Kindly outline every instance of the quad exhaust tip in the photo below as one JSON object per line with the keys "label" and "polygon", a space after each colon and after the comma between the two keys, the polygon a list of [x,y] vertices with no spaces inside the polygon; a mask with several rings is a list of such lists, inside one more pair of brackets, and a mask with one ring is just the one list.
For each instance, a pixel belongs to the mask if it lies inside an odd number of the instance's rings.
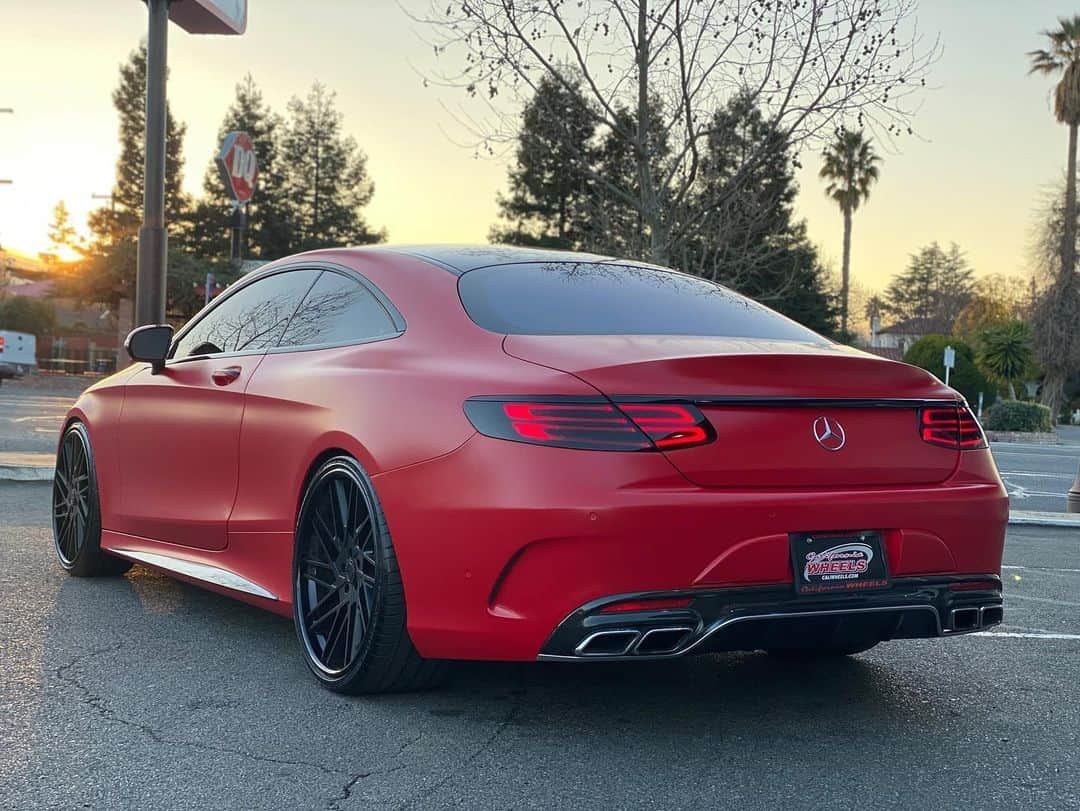
{"label": "quad exhaust tip", "polygon": [[950,613],[950,631],[955,632],[963,632],[976,630],[980,628],[998,624],[1003,621],[1003,605],[987,605],[985,606],[976,606],[953,609]]}
{"label": "quad exhaust tip", "polygon": [[585,637],[575,650],[575,655],[590,657],[637,655],[665,655],[674,653],[680,649],[693,633],[694,629],[686,626],[654,628],[644,632],[630,629],[619,629],[595,632]]}

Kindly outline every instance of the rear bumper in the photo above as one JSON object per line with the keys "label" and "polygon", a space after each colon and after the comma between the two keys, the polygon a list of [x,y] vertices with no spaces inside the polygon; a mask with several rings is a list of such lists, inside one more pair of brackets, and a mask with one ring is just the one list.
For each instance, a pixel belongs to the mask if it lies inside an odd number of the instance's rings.
{"label": "rear bumper", "polygon": [[[538,659],[554,661],[642,660],[672,658],[692,653],[786,647],[809,644],[826,645],[852,639],[891,639],[930,638],[968,633],[1002,622],[1003,610],[1000,579],[989,575],[895,579],[888,589],[829,598],[796,597],[791,589],[771,587],[621,595],[594,601],[580,608],[563,621],[543,646]],[[641,600],[673,598],[692,598],[688,607],[605,613],[604,607],[628,600]]]}
{"label": "rear bumper", "polygon": [[[875,530],[881,535],[893,583],[915,585],[921,578],[998,575],[1008,514],[1008,500],[987,451],[964,454],[969,461],[948,482],[928,486],[837,488],[703,488],[690,484],[660,454],[608,453],[553,449],[475,436],[456,451],[433,460],[377,475],[373,481],[385,511],[405,585],[409,632],[420,653],[431,658],[530,661],[541,655],[563,655],[577,645],[550,647],[566,620],[596,601],[628,594],[694,593],[704,600],[693,629],[698,636],[711,624],[745,610],[772,611],[768,604],[793,595],[789,533]],[[944,633],[948,626],[948,604],[915,593],[907,599],[933,606],[905,613],[926,615]],[[734,593],[751,598],[748,606],[720,607]],[[858,601],[880,599],[852,594],[843,599],[843,607],[859,607]],[[731,634],[709,633],[718,642]],[[751,624],[740,618],[730,629]]]}

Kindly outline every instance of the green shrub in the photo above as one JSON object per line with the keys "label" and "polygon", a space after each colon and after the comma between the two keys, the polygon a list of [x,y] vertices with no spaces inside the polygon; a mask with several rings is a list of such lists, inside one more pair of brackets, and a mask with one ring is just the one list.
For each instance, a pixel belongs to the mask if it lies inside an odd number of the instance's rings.
{"label": "green shrub", "polygon": [[978,403],[979,392],[984,393],[984,407],[993,402],[996,396],[997,385],[988,380],[976,366],[973,349],[959,339],[937,334],[930,334],[917,341],[909,348],[904,356],[904,362],[923,368],[944,381],[945,373],[943,362],[943,350],[949,344],[956,350],[956,365],[951,374],[950,386],[958,391],[974,406]]}
{"label": "green shrub", "polygon": [[1048,432],[1052,430],[1052,426],[1050,410],[1046,406],[1036,403],[1017,401],[1000,401],[992,406],[985,412],[984,427],[989,431]]}

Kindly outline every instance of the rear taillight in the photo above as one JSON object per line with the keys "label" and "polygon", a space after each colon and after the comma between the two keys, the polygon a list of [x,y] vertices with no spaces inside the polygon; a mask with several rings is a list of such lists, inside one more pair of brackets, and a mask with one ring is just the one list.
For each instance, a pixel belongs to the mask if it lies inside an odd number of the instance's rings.
{"label": "rear taillight", "polygon": [[465,402],[465,413],[479,433],[497,438],[563,448],[620,451],[640,451],[673,450],[705,444],[715,437],[709,423],[695,406],[681,403],[617,403],[601,398],[473,398]]}
{"label": "rear taillight", "polygon": [[966,406],[961,405],[957,407],[927,407],[920,410],[920,435],[923,441],[942,447],[961,450],[983,449],[988,447],[987,441],[976,418]]}

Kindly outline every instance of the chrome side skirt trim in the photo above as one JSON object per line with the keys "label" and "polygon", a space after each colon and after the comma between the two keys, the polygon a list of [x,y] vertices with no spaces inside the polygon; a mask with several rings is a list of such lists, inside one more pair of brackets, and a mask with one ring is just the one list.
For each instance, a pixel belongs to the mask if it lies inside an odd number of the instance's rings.
{"label": "chrome side skirt trim", "polygon": [[637,661],[675,658],[689,653],[699,646],[712,635],[727,627],[743,622],[795,618],[886,612],[927,611],[932,613],[936,622],[938,635],[944,635],[937,609],[930,605],[899,605],[862,608],[827,610],[821,611],[777,612],[727,617],[717,621],[707,628],[690,644],[680,650],[662,654],[590,656],[572,656],[549,654],[538,654],[537,661]]}
{"label": "chrome side skirt trim", "polygon": [[259,585],[233,572],[212,565],[145,551],[118,548],[108,550],[126,558],[218,586],[271,600],[277,601],[278,597]]}

